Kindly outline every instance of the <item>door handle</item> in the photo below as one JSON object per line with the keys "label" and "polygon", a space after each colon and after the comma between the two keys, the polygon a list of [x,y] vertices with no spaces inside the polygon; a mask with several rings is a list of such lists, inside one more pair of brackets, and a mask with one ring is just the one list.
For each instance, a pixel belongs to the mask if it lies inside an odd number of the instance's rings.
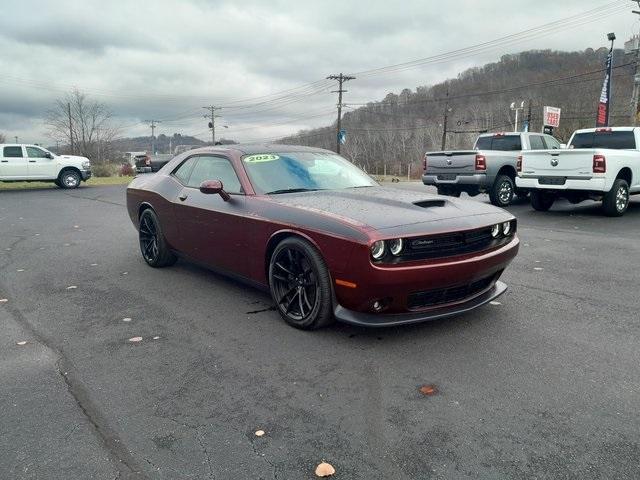
{"label": "door handle", "polygon": [[179,200],[183,201],[187,199],[188,195],[189,194],[183,193],[181,194],[180,194],[178,198],[179,198]]}
{"label": "door handle", "polygon": [[2,160],[1,163],[8,163],[8,160]]}

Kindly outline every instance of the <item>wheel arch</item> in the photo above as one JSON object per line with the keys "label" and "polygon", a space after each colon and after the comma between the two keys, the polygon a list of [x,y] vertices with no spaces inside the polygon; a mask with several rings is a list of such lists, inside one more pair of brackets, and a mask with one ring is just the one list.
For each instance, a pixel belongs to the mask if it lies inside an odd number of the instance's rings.
{"label": "wheel arch", "polygon": [[509,176],[515,183],[515,179],[517,176],[516,170],[513,166],[509,165],[503,165],[499,170],[497,173],[495,178],[496,178],[501,175],[504,175]]}
{"label": "wheel arch", "polygon": [[299,231],[291,229],[284,229],[273,233],[268,241],[265,249],[264,264],[264,272],[268,284],[269,280],[269,266],[274,250],[280,242],[286,238],[295,237],[308,241],[319,253],[323,257],[322,251],[316,242],[308,235]]}
{"label": "wheel arch", "polygon": [[138,221],[145,210],[150,209],[154,211],[155,213],[155,210],[151,204],[147,202],[142,202],[139,207],[138,210]]}
{"label": "wheel arch", "polygon": [[632,172],[630,168],[628,167],[623,167],[618,173],[616,177],[616,179],[624,179],[630,187],[632,184]]}
{"label": "wheel arch", "polygon": [[59,172],[57,179],[60,180],[65,171],[74,171],[79,175],[81,180],[82,180],[82,173],[78,167],[72,166],[64,166]]}

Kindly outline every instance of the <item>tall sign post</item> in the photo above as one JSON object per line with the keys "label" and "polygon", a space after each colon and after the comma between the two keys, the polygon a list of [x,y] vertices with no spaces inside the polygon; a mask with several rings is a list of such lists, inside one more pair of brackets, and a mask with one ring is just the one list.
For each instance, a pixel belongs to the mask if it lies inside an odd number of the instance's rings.
{"label": "tall sign post", "polygon": [[614,41],[616,37],[614,33],[609,33],[607,38],[611,41],[611,47],[607,56],[605,72],[605,76],[597,110],[596,123],[596,127],[609,127],[610,100],[611,90],[611,85],[613,50]]}

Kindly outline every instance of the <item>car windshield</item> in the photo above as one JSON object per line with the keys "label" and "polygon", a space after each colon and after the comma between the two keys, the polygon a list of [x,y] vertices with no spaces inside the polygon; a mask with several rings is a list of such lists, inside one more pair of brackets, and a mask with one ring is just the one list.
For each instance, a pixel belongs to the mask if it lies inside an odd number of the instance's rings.
{"label": "car windshield", "polygon": [[257,194],[274,194],[316,190],[341,189],[377,186],[376,182],[365,173],[343,158],[338,155],[327,152],[288,152],[284,153],[274,153],[254,154],[243,157],[243,164]]}

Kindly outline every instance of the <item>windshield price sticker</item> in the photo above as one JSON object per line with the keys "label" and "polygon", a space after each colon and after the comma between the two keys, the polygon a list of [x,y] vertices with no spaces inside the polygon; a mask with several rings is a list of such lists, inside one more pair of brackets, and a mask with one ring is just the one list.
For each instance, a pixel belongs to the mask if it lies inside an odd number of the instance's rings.
{"label": "windshield price sticker", "polygon": [[244,157],[244,162],[251,163],[256,163],[274,161],[279,159],[280,157],[278,155],[270,154],[260,154],[256,155],[252,155],[245,158]]}

